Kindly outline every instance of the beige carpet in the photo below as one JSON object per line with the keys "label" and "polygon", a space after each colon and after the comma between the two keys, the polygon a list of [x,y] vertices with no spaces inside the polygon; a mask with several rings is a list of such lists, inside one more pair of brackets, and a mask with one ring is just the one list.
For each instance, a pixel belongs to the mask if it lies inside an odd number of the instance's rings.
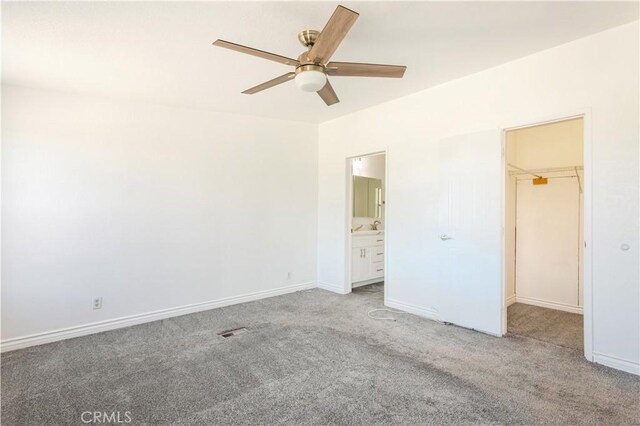
{"label": "beige carpet", "polygon": [[[498,338],[404,314],[377,312],[373,316],[394,316],[396,321],[371,319],[367,314],[372,309],[382,307],[382,286],[373,286],[344,296],[316,289],[198,313],[2,354],[2,425],[81,425],[84,411],[130,414],[131,425],[181,424],[186,425],[444,425],[516,425],[638,425],[640,381],[638,377],[585,361],[578,351],[524,337]],[[225,339],[218,332],[246,326],[247,332]]]}
{"label": "beige carpet", "polygon": [[556,310],[526,304],[516,303],[508,307],[508,333],[515,335],[528,337],[572,349],[582,353],[583,351],[583,315]]}

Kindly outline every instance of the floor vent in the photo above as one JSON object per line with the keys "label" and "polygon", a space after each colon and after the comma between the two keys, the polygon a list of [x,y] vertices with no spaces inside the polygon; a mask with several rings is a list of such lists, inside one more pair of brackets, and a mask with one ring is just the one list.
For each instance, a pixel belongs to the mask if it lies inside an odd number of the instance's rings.
{"label": "floor vent", "polygon": [[226,338],[238,335],[244,333],[248,331],[245,327],[241,327],[243,328],[240,328],[224,331],[217,334],[223,337]]}

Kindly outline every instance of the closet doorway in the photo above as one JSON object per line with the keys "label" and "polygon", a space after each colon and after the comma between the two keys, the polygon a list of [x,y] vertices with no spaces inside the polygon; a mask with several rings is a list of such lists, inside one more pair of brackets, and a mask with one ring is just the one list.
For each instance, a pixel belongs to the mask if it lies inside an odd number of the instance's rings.
{"label": "closet doorway", "polygon": [[566,347],[581,352],[585,352],[584,298],[584,117],[574,118],[510,130],[505,133],[505,265],[507,329],[508,334],[524,336]]}

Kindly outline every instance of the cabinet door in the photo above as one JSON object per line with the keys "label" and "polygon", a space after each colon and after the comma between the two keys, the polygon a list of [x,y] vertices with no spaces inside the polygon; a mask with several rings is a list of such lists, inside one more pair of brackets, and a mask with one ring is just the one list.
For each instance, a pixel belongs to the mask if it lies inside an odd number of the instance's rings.
{"label": "cabinet door", "polygon": [[366,258],[368,269],[368,279],[381,278],[384,276],[384,262],[380,261],[380,257],[378,253],[382,254],[383,250],[382,246],[377,247],[375,246],[366,248]]}
{"label": "cabinet door", "polygon": [[365,257],[365,253],[366,249],[362,248],[354,247],[351,252],[352,263],[351,268],[351,279],[352,283],[361,281],[366,280],[369,273],[368,262]]}

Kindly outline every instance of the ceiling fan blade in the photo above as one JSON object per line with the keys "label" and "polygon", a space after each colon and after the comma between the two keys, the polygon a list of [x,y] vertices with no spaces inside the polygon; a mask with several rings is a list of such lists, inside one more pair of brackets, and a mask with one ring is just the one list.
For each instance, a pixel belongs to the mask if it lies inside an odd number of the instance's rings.
{"label": "ceiling fan blade", "polygon": [[387,65],[379,64],[354,63],[346,62],[329,62],[326,66],[326,71],[328,75],[335,76],[346,76],[375,77],[402,78],[406,70],[406,66]]}
{"label": "ceiling fan blade", "polygon": [[326,63],[330,58],[338,47],[358,17],[358,13],[339,5],[336,9],[313,45],[308,54],[309,60],[318,63]]}
{"label": "ceiling fan blade", "polygon": [[317,92],[326,104],[328,106],[332,105],[339,102],[339,100],[333,88],[328,80],[322,89]]}
{"label": "ceiling fan blade", "polygon": [[236,51],[258,57],[270,60],[281,63],[286,65],[297,66],[299,65],[299,61],[294,59],[275,54],[241,45],[219,39],[212,43],[215,46],[221,47]]}
{"label": "ceiling fan blade", "polygon": [[264,90],[283,83],[287,82],[295,77],[295,72],[289,72],[266,82],[246,90],[241,93],[246,94],[253,94]]}

